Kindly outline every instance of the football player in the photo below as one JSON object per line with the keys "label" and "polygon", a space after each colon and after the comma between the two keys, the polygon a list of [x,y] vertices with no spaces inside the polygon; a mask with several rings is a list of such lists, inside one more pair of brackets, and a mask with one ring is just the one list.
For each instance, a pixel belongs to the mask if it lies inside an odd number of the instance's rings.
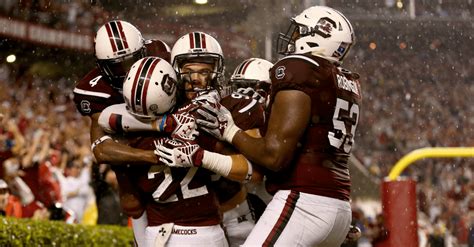
{"label": "football player", "polygon": [[[221,213],[223,211],[223,225],[226,231],[227,238],[231,246],[238,246],[242,244],[255,223],[255,216],[252,207],[247,200],[247,191],[242,182],[247,183],[252,175],[255,182],[262,179],[249,163],[247,171],[249,175],[246,179],[232,177],[235,168],[240,166],[234,162],[229,166],[229,162],[224,160],[230,157],[223,154],[232,154],[236,151],[223,145],[205,133],[201,133],[197,140],[197,144],[202,147],[197,150],[205,150],[202,161],[202,166],[209,169],[208,161],[221,169],[228,166],[230,170],[229,175],[224,173],[211,169],[223,177],[216,177],[213,186],[219,200]],[[179,73],[186,100],[192,100],[204,90],[214,90],[221,84],[223,68],[222,53],[219,48],[215,55],[208,51],[212,51],[208,45],[211,37],[199,32],[194,32],[180,38],[174,45],[171,53],[173,65]],[[235,92],[219,101],[230,110],[238,126],[256,136],[260,135],[257,130],[264,124],[263,105],[259,103],[259,99],[256,94],[247,95]],[[157,145],[157,154],[163,158],[172,159],[176,158],[170,155],[173,151],[162,146]],[[244,68],[251,72],[255,72],[255,66],[262,65],[261,61],[254,60]],[[214,154],[216,160],[211,160],[209,150],[222,154]],[[251,79],[242,77],[242,69],[240,79]],[[266,71],[267,78],[269,72],[268,67]],[[245,92],[250,94],[251,89]],[[240,155],[232,157],[243,157]]]}
{"label": "football player", "polygon": [[[213,183],[220,197],[221,209],[223,213],[223,219],[222,224],[225,230],[230,246],[238,246],[242,245],[266,206],[266,203],[260,199],[262,197],[268,200],[268,193],[260,194],[265,191],[264,188],[259,188],[263,185],[262,181],[258,181],[244,184],[231,181],[223,177]],[[223,98],[221,103],[230,109],[234,102],[238,102],[244,99],[248,100],[251,99],[251,103],[261,104],[261,108],[265,108],[265,104],[270,87],[270,80],[269,71],[273,64],[266,60],[258,58],[249,58],[240,63],[235,69],[231,76],[230,81],[233,91],[230,95]],[[235,113],[241,111],[245,114],[245,108],[236,109],[233,115],[245,120],[246,116]],[[259,125],[253,125],[255,135],[260,137]],[[263,120],[260,124],[263,128]],[[233,195],[233,190],[237,196]],[[258,196],[256,195],[258,190]]]}
{"label": "football player", "polygon": [[[218,204],[213,191],[208,189],[211,182],[211,172],[195,167],[168,167],[161,165],[147,165],[143,166],[136,166],[136,176],[132,181],[137,184],[144,194],[150,197],[145,205],[149,224],[146,228],[146,246],[161,246],[196,245],[204,243],[210,246],[226,246],[227,242],[223,231],[220,225],[220,218]],[[127,112],[134,118],[142,123],[150,124],[160,117],[162,128],[166,128],[166,118],[161,116],[173,110],[176,103],[177,79],[176,73],[170,64],[162,59],[155,57],[146,57],[136,62],[131,68],[123,86],[125,103],[111,106],[104,111]],[[163,131],[156,131],[148,134],[128,132],[124,133],[129,145],[136,148],[149,150],[153,152],[156,140],[160,140],[169,135]],[[187,128],[190,132],[186,137],[184,133],[179,136],[175,133],[170,135],[178,139],[194,139],[193,129]],[[115,114],[108,117],[111,122],[124,114]],[[186,113],[182,113],[180,120],[186,120]],[[178,116],[178,114],[171,115],[167,116],[171,118]],[[136,130],[137,126],[132,123],[131,127]],[[103,124],[103,114],[99,121]],[[114,138],[120,137],[114,134]],[[114,128],[112,123],[109,127]]]}
{"label": "football player", "polygon": [[131,169],[118,165],[137,164],[156,164],[159,159],[151,152],[140,152],[140,150],[132,150],[126,145],[115,142],[107,135],[98,124],[98,119],[101,112],[107,106],[123,102],[122,90],[123,80],[131,65],[146,54],[160,56],[166,59],[170,56],[170,50],[167,44],[159,40],[145,40],[138,29],[126,21],[115,20],[108,22],[99,28],[94,39],[96,63],[97,67],[93,69],[83,78],[77,82],[73,91],[76,107],[81,114],[91,118],[90,136],[92,144],[92,150],[98,164],[104,163],[113,165],[112,168],[116,174],[119,185],[120,200],[123,211],[132,218],[132,223],[136,240],[140,242],[144,237],[144,230],[146,225],[146,215],[143,214],[144,209],[134,184],[130,183]]}
{"label": "football player", "polygon": [[340,246],[348,233],[351,219],[350,196],[351,182],[348,167],[348,160],[354,141],[356,128],[359,121],[361,101],[361,90],[357,74],[344,69],[340,65],[354,42],[354,31],[348,19],[338,11],[328,7],[314,6],[305,10],[299,15],[291,19],[291,24],[287,34],[280,34],[278,47],[283,49],[279,51],[286,56],[275,64],[270,71],[272,86],[269,107],[269,118],[263,138],[253,138],[233,124],[232,116],[225,107],[204,105],[208,111],[203,114],[208,120],[197,120],[202,126],[212,128],[208,131],[221,139],[233,144],[238,150],[253,162],[268,169],[266,184],[267,190],[274,196],[243,246],[265,245],[300,246]]}

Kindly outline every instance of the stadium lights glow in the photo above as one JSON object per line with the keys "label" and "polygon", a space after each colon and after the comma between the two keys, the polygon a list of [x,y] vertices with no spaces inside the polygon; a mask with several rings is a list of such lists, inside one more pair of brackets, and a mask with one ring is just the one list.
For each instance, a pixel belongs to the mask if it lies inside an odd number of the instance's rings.
{"label": "stadium lights glow", "polygon": [[204,5],[202,4],[207,4],[208,2],[208,0],[195,0],[193,1],[197,4]]}
{"label": "stadium lights glow", "polygon": [[10,54],[12,55],[7,56],[6,60],[8,63],[12,63],[16,61],[16,56],[14,54]]}
{"label": "stadium lights glow", "polygon": [[403,49],[407,48],[407,44],[405,42],[401,42],[399,45],[399,48],[403,50]]}
{"label": "stadium lights glow", "polygon": [[375,42],[371,42],[369,45],[369,47],[371,50],[375,50],[377,46]]}
{"label": "stadium lights glow", "polygon": [[397,8],[402,9],[403,7],[403,2],[400,0],[398,0],[396,4]]}

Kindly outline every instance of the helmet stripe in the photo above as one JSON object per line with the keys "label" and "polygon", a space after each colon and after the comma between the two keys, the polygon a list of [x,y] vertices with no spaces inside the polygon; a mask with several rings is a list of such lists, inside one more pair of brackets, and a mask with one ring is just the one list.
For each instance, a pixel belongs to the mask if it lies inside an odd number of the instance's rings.
{"label": "helmet stripe", "polygon": [[140,64],[135,75],[135,76],[132,87],[131,100],[132,111],[135,112],[136,112],[135,100],[137,93],[136,95],[137,89],[137,85],[141,72],[142,69],[145,63],[148,59],[143,59]]}
{"label": "helmet stripe", "polygon": [[112,34],[111,27],[110,28],[110,23],[108,23],[105,25],[107,33],[109,37],[109,41],[110,41],[112,47],[112,51],[115,52],[117,51],[117,48],[115,44],[115,40]]}
{"label": "helmet stripe", "polygon": [[240,65],[237,71],[236,75],[240,75],[244,74],[246,70],[249,65],[253,60],[254,59],[249,59],[247,60]]}
{"label": "helmet stripe", "polygon": [[144,115],[148,115],[147,109],[147,105],[146,103],[148,87],[149,85],[151,76],[156,65],[159,63],[160,59],[156,58],[158,59],[152,59],[153,61],[148,70],[144,79],[144,83],[142,91],[142,103],[141,101],[142,106],[142,110]]}
{"label": "helmet stripe", "polygon": [[255,60],[253,59],[251,59],[246,62],[246,63],[243,67],[241,74],[245,74],[246,70],[250,64]]}
{"label": "helmet stripe", "polygon": [[201,39],[200,33],[196,32],[194,34],[195,43],[195,47],[198,48],[202,48]]}
{"label": "helmet stripe", "polygon": [[194,49],[195,46],[194,41],[194,37],[193,33],[190,33],[189,36],[190,41],[190,45],[191,49]]}
{"label": "helmet stripe", "polygon": [[201,33],[201,38],[202,48],[206,48],[206,41],[205,34],[203,33]]}
{"label": "helmet stripe", "polygon": [[119,33],[118,27],[117,26],[117,22],[113,21],[114,22],[110,22],[110,26],[113,34],[113,38],[115,43],[117,47],[117,51],[119,51],[124,50]]}
{"label": "helmet stripe", "polygon": [[117,23],[119,31],[119,33],[125,49],[128,49],[129,48],[126,36],[124,33],[122,23],[123,22],[119,21]]}
{"label": "helmet stripe", "polygon": [[244,67],[245,62],[240,64],[239,65],[235,70],[233,75],[237,75],[242,74],[239,72],[241,72],[243,65]]}
{"label": "helmet stripe", "polygon": [[153,61],[153,59],[151,58],[147,58],[143,66],[141,71],[139,71],[139,75],[138,79],[135,83],[136,87],[136,91],[135,98],[133,98],[135,102],[135,105],[141,106],[141,110],[142,114],[144,110],[143,107],[143,94],[142,96],[145,80],[146,82],[146,77],[149,69]]}

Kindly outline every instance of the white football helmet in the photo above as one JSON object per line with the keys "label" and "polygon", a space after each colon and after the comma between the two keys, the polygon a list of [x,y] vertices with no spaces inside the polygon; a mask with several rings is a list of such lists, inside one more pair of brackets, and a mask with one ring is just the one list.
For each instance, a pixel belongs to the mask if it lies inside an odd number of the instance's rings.
{"label": "white football helmet", "polygon": [[153,119],[173,109],[176,103],[177,79],[176,73],[170,64],[163,59],[156,57],[145,57],[134,63],[127,75],[123,85],[123,94],[127,109],[131,114],[139,119],[146,120]]}
{"label": "white football helmet", "polygon": [[291,19],[291,24],[286,34],[280,33],[277,46],[279,53],[284,55],[310,53],[313,55],[321,57],[335,63],[340,64],[350,49],[351,45],[355,42],[354,31],[351,24],[345,16],[340,12],[331,8],[323,6],[314,6],[305,10],[299,15]]}
{"label": "white football helmet", "polygon": [[219,87],[224,79],[224,56],[220,45],[214,37],[202,32],[191,32],[179,38],[174,45],[171,51],[171,59],[173,67],[181,77],[181,69],[184,64],[191,62],[198,62],[214,64],[214,70],[212,77],[211,87]]}
{"label": "white football helmet", "polygon": [[261,103],[265,103],[270,91],[271,82],[269,70],[273,67],[272,63],[266,60],[259,58],[252,58],[245,60],[235,68],[230,81],[233,91],[241,94],[250,96],[257,100]]}
{"label": "white football helmet", "polygon": [[264,59],[258,58],[250,58],[245,60],[237,66],[232,75],[230,80],[232,84],[237,83],[251,83],[247,86],[252,86],[251,82],[252,83],[256,84],[259,82],[264,82],[270,84],[271,82],[269,72],[273,65],[272,63]]}
{"label": "white football helmet", "polygon": [[109,79],[114,86],[121,87],[126,74],[133,63],[146,55],[146,50],[144,45],[145,41],[142,36],[139,30],[131,24],[124,21],[116,20],[114,21],[110,21],[99,28],[95,37],[95,54],[98,66],[102,73],[104,75]]}

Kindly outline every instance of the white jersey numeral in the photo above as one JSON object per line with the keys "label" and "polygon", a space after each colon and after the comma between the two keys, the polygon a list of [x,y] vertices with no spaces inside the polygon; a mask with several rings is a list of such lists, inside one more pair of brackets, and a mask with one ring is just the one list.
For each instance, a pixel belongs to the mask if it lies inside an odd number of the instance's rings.
{"label": "white jersey numeral", "polygon": [[100,75],[98,76],[93,79],[89,81],[90,86],[92,87],[96,86],[98,81],[99,81],[102,76],[103,75]]}
{"label": "white jersey numeral", "polygon": [[[241,89],[243,90],[242,92],[240,88],[239,91],[238,91],[231,94],[231,97],[235,99],[250,99],[250,96],[245,93],[248,93],[250,89],[251,90],[253,91],[253,89],[249,88],[245,89]],[[257,100],[256,99],[252,99],[247,105],[239,110],[239,113],[243,113],[251,109],[251,108],[257,104]]]}
{"label": "white jersey numeral", "polygon": [[[172,183],[173,179],[170,167],[161,168],[162,166],[151,166],[148,175],[148,179],[154,179],[156,174],[163,172],[165,177],[164,179],[153,193],[152,195],[155,201],[161,203],[175,202],[179,200],[176,194],[171,195],[170,197],[163,201],[158,198],[164,193],[171,183]],[[204,185],[200,187],[192,189],[189,188],[189,184],[192,179],[196,173],[198,168],[196,167],[191,167],[186,174],[186,176],[181,180],[180,185],[182,194],[184,199],[201,196],[208,193],[207,187]],[[159,167],[162,169],[157,169]]]}
{"label": "white jersey numeral", "polygon": [[[335,110],[333,117],[334,130],[328,132],[328,138],[331,145],[332,146],[340,149],[342,146],[345,153],[349,153],[351,151],[354,140],[355,133],[359,118],[359,106],[355,103],[349,108],[349,102],[343,99],[337,98]],[[349,111],[349,118],[342,119],[341,110]],[[346,128],[346,122],[350,123],[348,124],[351,128]],[[355,117],[355,121],[353,120]]]}

